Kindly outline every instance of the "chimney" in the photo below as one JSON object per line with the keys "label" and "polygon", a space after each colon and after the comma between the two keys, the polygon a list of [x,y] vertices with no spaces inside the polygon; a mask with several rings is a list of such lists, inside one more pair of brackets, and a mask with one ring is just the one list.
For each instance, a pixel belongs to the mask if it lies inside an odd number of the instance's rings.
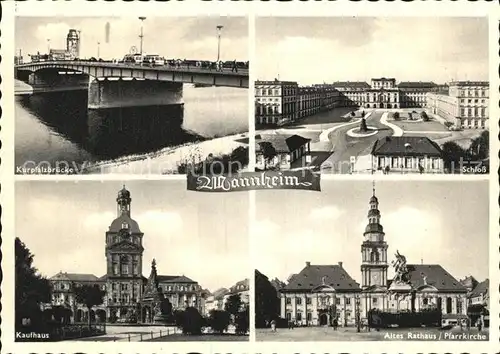
{"label": "chimney", "polygon": [[311,264],[309,261],[306,261],[306,267],[309,267]]}
{"label": "chimney", "polygon": [[342,268],[343,268],[343,262],[338,262],[339,267]]}

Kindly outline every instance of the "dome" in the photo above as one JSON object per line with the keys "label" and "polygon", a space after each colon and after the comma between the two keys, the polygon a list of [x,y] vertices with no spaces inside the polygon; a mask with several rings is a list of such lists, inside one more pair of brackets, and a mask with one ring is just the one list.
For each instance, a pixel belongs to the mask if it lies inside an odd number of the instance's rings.
{"label": "dome", "polygon": [[121,198],[125,199],[129,199],[130,197],[130,193],[123,185],[123,187],[118,193],[118,198],[121,199]]}
{"label": "dome", "polygon": [[384,233],[383,232],[383,226],[377,223],[375,224],[368,224],[365,230],[365,233],[376,232]]}
{"label": "dome", "polygon": [[377,209],[370,209],[368,213],[368,217],[375,216],[380,216],[380,211]]}
{"label": "dome", "polygon": [[376,196],[374,194],[370,199],[370,203],[378,203],[378,200]]}
{"label": "dome", "polygon": [[112,222],[110,226],[108,231],[111,232],[118,232],[121,230],[124,223],[127,223],[130,231],[130,233],[141,233],[138,223],[127,215],[126,214],[122,214]]}

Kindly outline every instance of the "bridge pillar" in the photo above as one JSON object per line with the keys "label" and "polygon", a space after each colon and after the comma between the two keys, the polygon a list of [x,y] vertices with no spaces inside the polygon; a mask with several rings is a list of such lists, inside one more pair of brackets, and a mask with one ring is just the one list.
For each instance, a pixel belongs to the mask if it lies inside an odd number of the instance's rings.
{"label": "bridge pillar", "polygon": [[94,79],[89,81],[88,98],[88,108],[93,109],[129,107],[172,105],[183,103],[183,84],[178,82],[173,82],[149,80],[126,80],[120,79],[116,80],[108,79]]}
{"label": "bridge pillar", "polygon": [[29,74],[27,81],[28,84],[33,87],[34,92],[57,92],[61,91],[84,90],[88,87],[89,76],[85,74],[71,72],[69,73],[61,74],[57,71],[53,70],[42,70]]}

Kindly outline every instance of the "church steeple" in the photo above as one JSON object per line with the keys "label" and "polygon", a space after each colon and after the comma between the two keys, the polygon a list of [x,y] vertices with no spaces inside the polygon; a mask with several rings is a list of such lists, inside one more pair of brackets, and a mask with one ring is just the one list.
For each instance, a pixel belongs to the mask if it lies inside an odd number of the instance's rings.
{"label": "church steeple", "polygon": [[124,214],[130,217],[131,205],[131,201],[130,192],[125,188],[124,184],[123,187],[118,193],[117,200],[116,198],[117,204],[117,215],[118,217]]}
{"label": "church steeple", "polygon": [[374,286],[383,287],[387,286],[387,252],[388,246],[385,240],[385,234],[382,226],[380,222],[381,216],[379,209],[379,202],[376,196],[375,185],[373,181],[372,195],[369,200],[368,223],[363,234],[364,240],[361,245],[362,261],[361,269],[362,275],[362,287],[366,288]]}

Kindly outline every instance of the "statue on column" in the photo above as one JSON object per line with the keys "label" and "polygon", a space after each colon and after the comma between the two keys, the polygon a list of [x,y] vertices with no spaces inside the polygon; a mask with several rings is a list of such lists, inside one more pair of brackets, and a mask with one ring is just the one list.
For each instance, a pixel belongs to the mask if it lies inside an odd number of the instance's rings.
{"label": "statue on column", "polygon": [[368,130],[367,123],[366,125],[366,120],[364,117],[361,119],[359,131],[362,132],[367,132]]}

